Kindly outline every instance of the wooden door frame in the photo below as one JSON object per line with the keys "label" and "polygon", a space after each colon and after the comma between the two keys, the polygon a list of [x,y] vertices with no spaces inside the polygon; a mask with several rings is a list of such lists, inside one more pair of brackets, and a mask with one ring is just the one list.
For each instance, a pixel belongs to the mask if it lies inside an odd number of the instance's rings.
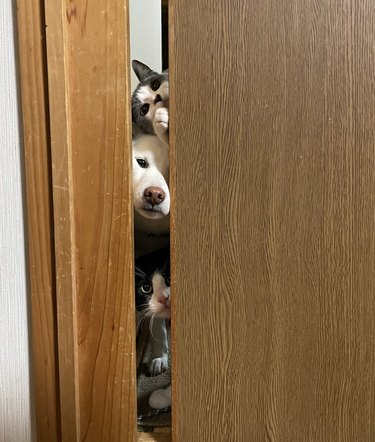
{"label": "wooden door frame", "polygon": [[52,193],[52,185],[47,81],[44,10],[44,0],[36,0],[32,2],[24,0],[17,0],[18,37],[20,70],[19,74],[21,94],[24,150],[28,249],[28,267],[30,284],[32,349],[32,362],[33,386],[36,416],[37,441],[57,441],[61,439],[59,384],[57,345],[56,297]]}
{"label": "wooden door frame", "polygon": [[[130,108],[127,104],[130,96],[128,2],[118,0],[109,6],[97,2],[89,5],[85,3],[54,0],[18,0],[17,7],[21,92],[24,139],[29,271],[31,286],[31,299],[33,374],[38,441],[77,441],[90,436],[90,426],[96,427],[97,437],[108,437],[112,440],[136,440],[135,348],[133,261],[133,235],[132,203],[129,175],[131,160],[131,125]],[[77,300],[81,296],[79,284],[77,222],[74,210],[84,211],[75,200],[78,191],[72,181],[83,182],[78,156],[81,147],[77,126],[72,127],[78,116],[74,112],[73,101],[87,98],[71,88],[83,71],[70,57],[73,51],[91,47],[105,48],[90,69],[102,69],[108,90],[92,90],[92,94],[99,94],[111,109],[103,116],[108,122],[104,140],[100,140],[113,167],[107,174],[97,178],[98,186],[102,186],[111,200],[111,210],[104,211],[105,222],[112,226],[103,235],[108,241],[108,260],[99,271],[111,273],[111,265],[117,268],[104,285],[104,299],[96,311],[102,309],[105,342],[111,339],[115,349],[114,354],[106,354],[107,368],[104,385],[120,385],[113,391],[102,391],[102,397],[113,407],[114,413],[106,405],[95,411],[94,392],[101,388],[100,378],[93,379],[92,391],[79,391],[79,385],[84,381],[85,373],[80,371],[80,360],[77,323],[80,319]],[[91,42],[84,41],[86,32],[95,29],[100,18],[108,29],[113,26],[117,36],[110,39],[112,30],[106,32],[104,42],[91,33]],[[91,397],[93,417],[82,423],[80,407],[87,402],[87,395]],[[104,318],[106,308],[113,309],[111,330]],[[116,70],[111,78],[105,75],[113,66]],[[118,120],[113,125],[111,117],[118,112]],[[90,132],[90,122],[86,119],[86,131]],[[113,183],[107,177],[113,172]],[[90,277],[97,277],[93,269]]]}

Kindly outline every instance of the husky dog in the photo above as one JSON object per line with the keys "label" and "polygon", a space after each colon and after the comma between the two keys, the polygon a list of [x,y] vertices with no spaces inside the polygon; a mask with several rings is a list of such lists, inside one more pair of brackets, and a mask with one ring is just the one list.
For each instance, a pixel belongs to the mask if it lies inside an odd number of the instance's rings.
{"label": "husky dog", "polygon": [[140,82],[132,95],[132,109],[133,131],[133,136],[137,136],[140,133],[157,135],[168,146],[169,111],[168,113],[169,99],[169,90],[168,73],[164,72],[160,74],[154,71],[144,64],[136,60],[132,60],[132,66],[134,71]]}
{"label": "husky dog", "polygon": [[156,135],[141,135],[133,141],[133,196],[136,252],[136,256],[148,253],[159,248],[167,246],[169,241],[169,226],[170,194],[168,185],[169,177],[169,153],[164,144]]}
{"label": "husky dog", "polygon": [[137,330],[144,319],[150,319],[151,341],[151,359],[149,363],[149,373],[154,376],[159,374],[168,368],[168,344],[165,320],[171,318],[170,301],[170,262],[169,247],[143,256],[136,260],[135,275],[135,286],[137,317]]}

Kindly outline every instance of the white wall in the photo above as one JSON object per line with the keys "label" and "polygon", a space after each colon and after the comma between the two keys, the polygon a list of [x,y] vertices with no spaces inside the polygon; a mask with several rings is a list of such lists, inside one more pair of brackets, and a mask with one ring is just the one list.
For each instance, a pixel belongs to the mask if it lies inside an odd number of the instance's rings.
{"label": "white wall", "polygon": [[[131,59],[136,59],[144,63],[154,70],[160,72],[162,67],[162,45],[161,22],[161,0],[130,0],[129,4],[130,16],[130,47]],[[132,70],[131,85],[133,91],[136,86],[138,81]]]}
{"label": "white wall", "polygon": [[0,442],[22,442],[32,440],[29,370],[28,325],[27,318],[27,288],[25,266],[25,256],[21,172],[21,157],[22,153],[17,94],[12,1],[0,1]]}

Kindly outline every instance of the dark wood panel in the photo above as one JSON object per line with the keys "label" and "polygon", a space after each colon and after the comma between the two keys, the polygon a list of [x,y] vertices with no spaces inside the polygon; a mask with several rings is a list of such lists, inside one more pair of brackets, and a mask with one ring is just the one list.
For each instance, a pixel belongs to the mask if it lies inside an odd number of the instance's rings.
{"label": "dark wood panel", "polygon": [[60,425],[58,376],[55,283],[53,240],[52,194],[50,174],[51,170],[48,122],[48,109],[46,93],[46,72],[45,33],[43,19],[43,2],[38,0],[31,2],[19,0],[17,4],[18,38],[20,65],[20,86],[21,90],[26,198],[27,204],[27,227],[28,273],[30,282],[31,308],[33,397],[35,406],[37,441],[56,442],[60,437]]}
{"label": "dark wood panel", "polygon": [[375,13],[372,1],[245,1],[193,1],[185,2],[171,1],[170,38],[172,185],[174,189],[173,223],[174,365],[174,434],[177,441],[372,441],[375,437],[375,271],[375,151],[375,91],[373,69],[375,62]]}
{"label": "dark wood panel", "polygon": [[134,285],[132,206],[130,180],[131,148],[128,18],[127,2],[118,0],[111,2],[101,1],[56,2],[46,1],[48,63],[51,121],[57,280],[62,429],[63,441],[130,441],[136,439]]}

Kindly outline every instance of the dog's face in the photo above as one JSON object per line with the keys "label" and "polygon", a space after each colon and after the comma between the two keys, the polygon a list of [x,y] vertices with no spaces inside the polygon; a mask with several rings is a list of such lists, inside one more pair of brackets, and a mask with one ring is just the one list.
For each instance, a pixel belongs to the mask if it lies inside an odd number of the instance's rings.
{"label": "dog's face", "polygon": [[169,178],[169,153],[166,147],[157,136],[149,135],[143,135],[133,141],[133,201],[135,210],[142,216],[149,219],[161,219],[169,214],[170,206],[170,196],[168,184]]}

